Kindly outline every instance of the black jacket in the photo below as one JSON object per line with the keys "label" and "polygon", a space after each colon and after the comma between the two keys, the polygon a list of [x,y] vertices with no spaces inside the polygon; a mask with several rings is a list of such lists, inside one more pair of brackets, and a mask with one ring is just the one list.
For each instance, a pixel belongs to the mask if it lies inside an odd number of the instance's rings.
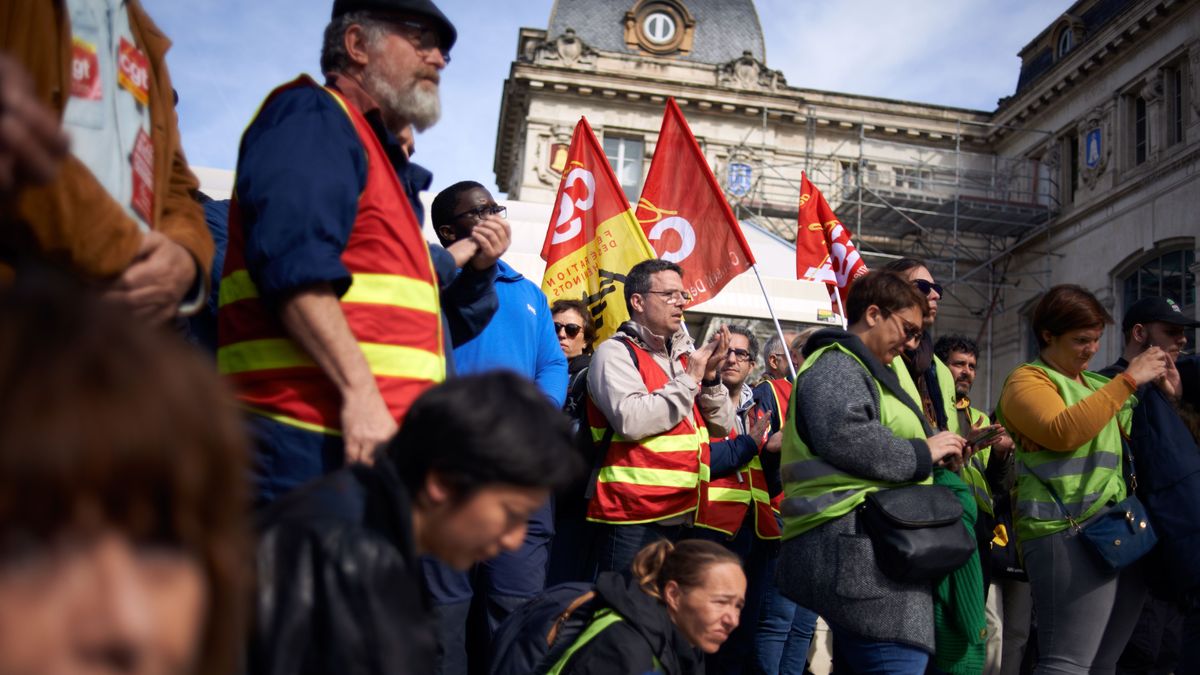
{"label": "black jacket", "polygon": [[432,672],[436,642],[431,611],[423,589],[413,543],[409,495],[390,463],[382,456],[374,467],[352,465],[321,478],[276,502],[262,516],[257,554],[258,582],[256,593],[256,612],[248,657],[248,672],[257,675],[324,673],[359,674],[375,673],[426,674]]}
{"label": "black jacket", "polygon": [[[1200,590],[1200,448],[1180,416],[1174,404],[1152,383],[1137,389],[1138,404],[1133,411],[1130,441],[1137,479],[1137,495],[1146,506],[1159,541],[1149,558],[1150,571],[1147,576],[1151,589],[1160,597],[1173,598],[1186,591]],[[1125,370],[1128,364],[1123,358],[1100,372],[1109,378]]]}
{"label": "black jacket", "polygon": [[[628,576],[613,572],[600,574],[595,590],[603,601],[601,606],[611,607],[625,619],[600,632],[575,653],[562,671],[561,675],[641,675],[655,673],[670,675],[702,675],[704,671],[703,652],[691,645],[671,621],[664,605],[641,590],[637,583]],[[654,669],[654,658],[659,660],[662,670]]]}

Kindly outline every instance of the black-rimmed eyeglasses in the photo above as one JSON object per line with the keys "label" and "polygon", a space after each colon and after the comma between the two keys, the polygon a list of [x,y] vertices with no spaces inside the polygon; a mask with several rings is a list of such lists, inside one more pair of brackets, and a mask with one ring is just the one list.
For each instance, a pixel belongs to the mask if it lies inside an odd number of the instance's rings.
{"label": "black-rimmed eyeglasses", "polygon": [[680,305],[688,303],[692,300],[691,294],[686,291],[679,290],[671,291],[662,291],[648,290],[647,293],[658,295],[663,298],[668,305]]}
{"label": "black-rimmed eyeglasses", "polygon": [[490,215],[497,215],[504,220],[507,216],[507,209],[503,206],[492,204],[494,205],[486,205],[465,211],[453,216],[451,220],[456,220],[465,216],[471,216],[476,219],[481,220]]}

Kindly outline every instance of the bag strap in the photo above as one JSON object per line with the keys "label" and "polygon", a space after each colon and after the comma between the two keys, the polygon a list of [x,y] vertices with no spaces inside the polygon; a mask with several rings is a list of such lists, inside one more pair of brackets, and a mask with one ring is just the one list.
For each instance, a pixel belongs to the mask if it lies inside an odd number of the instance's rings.
{"label": "bag strap", "polygon": [[[1025,465],[1032,477],[1045,487],[1064,515],[1073,528],[1077,533],[1081,532],[1082,528],[1070,513],[1054,487],[1039,477],[1022,457],[1021,460]],[[1133,468],[1133,460],[1132,453],[1125,439],[1122,439],[1122,453],[1127,458],[1130,468],[1130,477],[1131,489],[1136,490],[1136,475]]]}
{"label": "bag strap", "polygon": [[547,647],[551,647],[555,642],[562,627],[574,612],[582,606],[596,597],[596,591],[592,590],[587,592],[573,600],[556,619],[550,630],[547,632],[546,641]]}
{"label": "bag strap", "polygon": [[[600,473],[603,467],[609,447],[615,434],[611,421],[606,427],[603,437],[593,450],[593,461],[584,495],[585,501],[590,501],[594,496],[596,491]],[[626,348],[635,367],[638,368],[638,358],[634,346],[627,338],[616,337]]]}

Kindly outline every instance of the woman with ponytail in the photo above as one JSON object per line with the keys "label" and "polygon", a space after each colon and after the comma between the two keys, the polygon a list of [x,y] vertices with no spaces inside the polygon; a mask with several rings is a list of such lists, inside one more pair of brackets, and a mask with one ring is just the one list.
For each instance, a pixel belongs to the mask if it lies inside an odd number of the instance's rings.
{"label": "woman with ponytail", "polygon": [[608,572],[600,575],[595,588],[600,602],[591,622],[549,672],[553,675],[640,675],[644,674],[683,675],[703,673],[704,654],[714,654],[737,626],[747,584],[738,557],[717,543],[700,540],[687,540],[674,544],[662,539],[643,548],[634,559],[631,574]]}

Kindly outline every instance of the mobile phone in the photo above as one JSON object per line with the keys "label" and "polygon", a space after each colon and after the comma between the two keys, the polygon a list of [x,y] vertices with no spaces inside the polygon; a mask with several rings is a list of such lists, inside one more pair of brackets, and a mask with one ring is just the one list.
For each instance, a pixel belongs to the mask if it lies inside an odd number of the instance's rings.
{"label": "mobile phone", "polygon": [[968,444],[974,447],[985,447],[1002,434],[1004,429],[1000,428],[994,428],[972,439],[968,439]]}

